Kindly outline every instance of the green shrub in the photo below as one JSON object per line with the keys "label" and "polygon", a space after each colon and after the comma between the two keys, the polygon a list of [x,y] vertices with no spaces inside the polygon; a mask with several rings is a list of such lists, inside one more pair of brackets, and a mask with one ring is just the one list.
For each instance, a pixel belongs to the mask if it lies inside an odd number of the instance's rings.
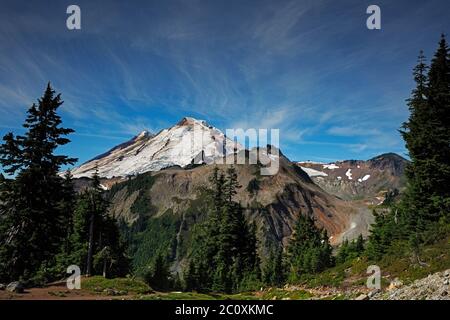
{"label": "green shrub", "polygon": [[252,194],[256,194],[260,189],[260,182],[257,178],[253,178],[253,179],[249,181],[247,188],[247,191]]}
{"label": "green shrub", "polygon": [[93,292],[103,292],[108,289],[116,290],[122,292],[138,294],[147,294],[153,292],[153,291],[147,284],[142,281],[130,278],[118,278],[110,279],[104,278],[100,276],[94,276],[87,278],[82,277],[81,288]]}

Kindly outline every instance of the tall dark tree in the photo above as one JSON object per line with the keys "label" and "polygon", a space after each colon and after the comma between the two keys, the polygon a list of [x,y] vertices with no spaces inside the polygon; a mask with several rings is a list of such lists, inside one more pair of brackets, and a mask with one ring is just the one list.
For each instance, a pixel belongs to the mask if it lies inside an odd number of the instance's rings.
{"label": "tall dark tree", "polygon": [[268,258],[265,264],[263,271],[263,281],[266,285],[275,286],[281,286],[285,282],[286,278],[286,272],[284,263],[283,258],[283,253],[281,248],[277,247],[272,247]]}
{"label": "tall dark tree", "polygon": [[33,104],[28,111],[28,116],[23,126],[26,130],[25,135],[16,136],[11,132],[3,137],[3,143],[0,147],[0,163],[6,173],[15,177],[4,184],[4,190],[0,195],[0,214],[2,221],[0,232],[1,249],[0,254],[0,273],[3,278],[15,279],[22,277],[27,279],[33,277],[41,267],[54,258],[55,253],[59,250],[66,229],[63,223],[66,213],[61,207],[61,202],[65,195],[63,186],[64,181],[58,174],[61,166],[73,164],[76,160],[67,156],[55,154],[57,148],[71,142],[65,137],[74,130],[61,127],[62,121],[57,112],[63,102],[49,84],[44,94],[37,104]]}
{"label": "tall dark tree", "polygon": [[90,276],[92,273],[94,250],[95,245],[94,240],[95,234],[98,233],[99,226],[100,222],[105,214],[107,209],[107,205],[106,201],[102,198],[102,192],[100,186],[100,180],[98,175],[98,171],[96,168],[93,178],[92,186],[88,190],[86,193],[87,200],[89,203],[89,207],[88,218],[89,216],[88,246],[86,268],[86,275]]}
{"label": "tall dark tree", "polygon": [[413,74],[416,85],[408,102],[410,114],[409,119],[402,126],[400,132],[404,139],[411,161],[406,168],[407,186],[399,205],[393,206],[391,214],[387,215],[378,214],[366,247],[370,258],[378,259],[384,254],[395,240],[408,241],[412,251],[417,252],[420,244],[437,238],[440,234],[435,232],[439,221],[449,221],[450,203],[450,190],[448,186],[450,182],[450,63],[449,48],[443,35],[429,68],[422,53],[421,51]]}
{"label": "tall dark tree", "polygon": [[78,196],[78,200],[75,207],[73,222],[73,228],[70,237],[70,248],[68,256],[69,263],[78,265],[87,276],[95,274],[102,274],[106,276],[124,275],[128,271],[129,265],[128,257],[126,255],[126,246],[120,234],[116,220],[108,214],[108,210],[109,204],[105,198],[100,183],[100,179],[97,170],[93,177],[91,185],[87,188]]}
{"label": "tall dark tree", "polygon": [[344,240],[339,248],[336,258],[336,263],[343,263],[350,260],[354,259],[362,255],[364,251],[364,240],[362,236],[363,235],[359,235],[357,239],[350,242],[346,239]]}
{"label": "tall dark tree", "polygon": [[62,186],[62,194],[63,196],[60,203],[60,207],[63,214],[63,218],[62,222],[64,229],[64,241],[62,251],[67,253],[70,249],[70,236],[73,229],[73,221],[74,211],[76,203],[76,193],[74,189],[73,178],[70,170],[67,170],[64,176],[64,180]]}
{"label": "tall dark tree", "polygon": [[288,247],[288,259],[291,275],[294,278],[304,274],[315,273],[319,272],[332,265],[333,261],[332,254],[332,248],[325,230],[318,229],[315,225],[314,218],[304,215],[300,215],[297,221],[294,229],[293,236]]}
{"label": "tall dark tree", "polygon": [[170,275],[169,264],[165,255],[159,252],[153,262],[148,271],[144,277],[146,282],[153,288],[159,290],[166,290],[172,287]]}
{"label": "tall dark tree", "polygon": [[438,48],[428,71],[423,54],[420,55],[418,64],[414,70],[414,78],[416,82],[416,86],[408,103],[411,114],[407,122],[403,124],[401,132],[407,147],[411,161],[407,168],[406,173],[408,180],[408,185],[403,203],[403,211],[409,230],[415,233],[424,231],[430,223],[438,220],[448,214],[450,210],[450,192],[448,185],[450,181],[450,62],[449,49],[443,35]]}
{"label": "tall dark tree", "polygon": [[229,292],[238,290],[252,281],[253,282],[260,278],[259,261],[256,251],[256,227],[248,223],[244,215],[242,206],[233,200],[239,186],[237,181],[238,176],[234,167],[230,167],[225,174],[215,169],[210,180],[212,184],[209,194],[211,206],[208,214],[208,218],[198,232],[194,242],[194,249],[190,256],[190,263],[185,278],[187,288],[193,290]]}

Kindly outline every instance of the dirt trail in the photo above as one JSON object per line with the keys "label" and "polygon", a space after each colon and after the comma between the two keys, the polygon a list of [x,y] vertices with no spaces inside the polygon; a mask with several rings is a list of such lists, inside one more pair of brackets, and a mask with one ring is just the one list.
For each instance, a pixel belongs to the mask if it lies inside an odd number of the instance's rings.
{"label": "dirt trail", "polygon": [[60,285],[51,286],[40,288],[34,288],[26,289],[24,293],[12,293],[5,290],[0,290],[0,300],[128,300],[133,298],[133,295],[117,296],[112,296],[97,294],[82,289],[80,290],[69,290],[64,286]]}

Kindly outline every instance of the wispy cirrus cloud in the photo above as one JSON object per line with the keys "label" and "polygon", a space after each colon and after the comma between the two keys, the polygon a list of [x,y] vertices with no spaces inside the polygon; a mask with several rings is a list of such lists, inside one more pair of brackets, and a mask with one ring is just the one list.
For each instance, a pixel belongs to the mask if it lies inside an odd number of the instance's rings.
{"label": "wispy cirrus cloud", "polygon": [[[403,145],[397,129],[407,115],[405,101],[413,84],[410,75],[418,49],[424,49],[430,54],[440,33],[450,27],[445,11],[450,5],[444,0],[434,0],[413,6],[406,0],[393,1],[380,0],[378,4],[383,8],[383,31],[371,32],[365,28],[366,6],[358,0],[339,2],[305,0],[211,1],[195,1],[173,0],[161,2],[135,1],[131,3],[120,1],[102,2],[79,0],[82,11],[82,31],[70,33],[65,27],[65,2],[40,1],[40,5],[21,1],[7,3],[0,14],[0,116],[5,123],[20,124],[26,110],[41,94],[47,81],[51,80],[58,92],[62,92],[65,103],[62,108],[65,123],[76,129],[81,139],[73,143],[76,152],[86,153],[84,157],[92,157],[107,145],[99,140],[110,137],[109,145],[122,136],[127,137],[146,129],[156,132],[187,115],[204,118],[219,128],[279,128],[282,148],[293,158],[368,158],[378,152],[391,151],[404,152]],[[99,137],[88,151],[82,136]]]}

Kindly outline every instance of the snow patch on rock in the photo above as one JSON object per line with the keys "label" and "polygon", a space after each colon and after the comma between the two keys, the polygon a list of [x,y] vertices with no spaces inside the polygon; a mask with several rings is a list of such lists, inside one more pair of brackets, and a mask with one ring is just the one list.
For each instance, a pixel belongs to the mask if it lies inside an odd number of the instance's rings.
{"label": "snow patch on rock", "polygon": [[335,169],[337,169],[340,167],[333,163],[330,164],[326,164],[322,166],[324,167],[322,168],[331,170]]}
{"label": "snow patch on rock", "polygon": [[301,169],[305,171],[308,175],[308,176],[312,177],[321,176],[325,177],[329,175],[324,172],[320,171],[311,168],[303,167],[301,165]]}
{"label": "snow patch on rock", "polygon": [[363,182],[368,180],[370,177],[370,175],[366,174],[368,175],[366,175],[363,177],[358,179],[359,182]]}

